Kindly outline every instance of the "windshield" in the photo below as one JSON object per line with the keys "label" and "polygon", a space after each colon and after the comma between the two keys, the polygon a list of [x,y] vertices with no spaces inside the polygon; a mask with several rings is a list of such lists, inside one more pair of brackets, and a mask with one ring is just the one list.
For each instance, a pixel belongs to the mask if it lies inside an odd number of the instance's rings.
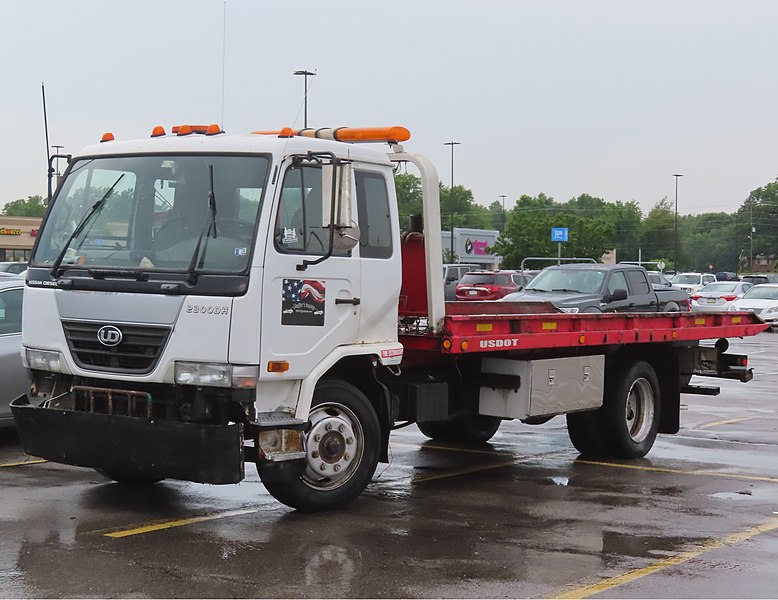
{"label": "windshield", "polygon": [[758,285],[748,290],[743,296],[743,300],[750,299],[757,299],[778,300],[778,287]]}
{"label": "windshield", "polygon": [[556,269],[552,268],[541,271],[524,289],[546,292],[560,291],[565,292],[597,293],[600,289],[605,278],[605,272],[601,270],[587,269],[576,270],[570,269]]}
{"label": "windshield", "polygon": [[677,274],[671,280],[673,284],[699,285],[701,282],[701,275],[697,274]]}
{"label": "windshield", "polygon": [[269,160],[262,156],[153,155],[83,159],[75,162],[53,201],[51,211],[43,225],[31,263],[38,266],[52,266],[61,255],[61,266],[75,265],[98,268],[186,271],[197,253],[196,268],[200,272],[240,273],[247,268],[268,169]]}

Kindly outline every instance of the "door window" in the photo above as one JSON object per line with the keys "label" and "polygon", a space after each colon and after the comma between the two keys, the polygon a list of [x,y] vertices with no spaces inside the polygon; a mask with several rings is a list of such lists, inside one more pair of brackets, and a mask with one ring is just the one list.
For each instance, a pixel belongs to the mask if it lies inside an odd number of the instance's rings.
{"label": "door window", "polygon": [[17,334],[21,332],[22,324],[22,305],[23,289],[12,289],[0,292],[0,334]]}
{"label": "door window", "polygon": [[608,292],[611,296],[616,289],[628,289],[627,282],[624,273],[620,271],[617,271],[612,274],[608,284]]}
{"label": "door window", "polygon": [[[284,179],[274,233],[275,247],[279,252],[287,254],[306,254],[325,255],[329,247],[330,230],[322,224],[322,176],[319,166],[294,165],[287,170]],[[335,249],[332,254],[344,256],[348,255],[348,251]]]}
{"label": "door window", "polygon": [[636,295],[640,295],[649,293],[649,285],[647,279],[642,271],[634,270],[627,270],[627,276],[630,286],[631,292]]}
{"label": "door window", "polygon": [[386,181],[382,174],[358,171],[355,173],[360,237],[360,256],[366,258],[390,258],[392,254],[392,234],[388,195]]}

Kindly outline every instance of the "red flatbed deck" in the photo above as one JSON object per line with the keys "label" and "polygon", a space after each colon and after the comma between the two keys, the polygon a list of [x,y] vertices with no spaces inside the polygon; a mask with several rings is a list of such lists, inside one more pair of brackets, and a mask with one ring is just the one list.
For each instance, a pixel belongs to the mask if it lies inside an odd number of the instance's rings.
{"label": "red flatbed deck", "polygon": [[524,303],[494,302],[447,302],[442,334],[406,333],[400,335],[400,341],[408,349],[456,354],[462,354],[527,349],[540,350],[570,347],[605,346],[643,343],[696,341],[705,339],[753,336],[770,327],[751,313],[741,312],[713,313],[630,313],[572,314],[556,312],[552,304],[534,303],[532,307]]}

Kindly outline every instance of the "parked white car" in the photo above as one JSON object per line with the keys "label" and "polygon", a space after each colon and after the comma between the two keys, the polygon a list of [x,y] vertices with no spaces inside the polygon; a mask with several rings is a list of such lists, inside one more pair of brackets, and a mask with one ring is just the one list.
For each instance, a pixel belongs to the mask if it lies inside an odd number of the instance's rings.
{"label": "parked white car", "polygon": [[774,327],[778,326],[778,284],[760,284],[754,286],[745,293],[742,298],[731,303],[729,311],[747,311],[752,312],[759,316],[762,320],[770,324]]}
{"label": "parked white car", "polygon": [[728,281],[718,281],[709,284],[701,290],[691,295],[691,310],[698,312],[708,312],[727,311],[731,303],[743,297],[746,292],[754,286],[750,282]]}
{"label": "parked white car", "polygon": [[671,280],[672,284],[689,293],[692,294],[699,291],[704,287],[709,284],[717,281],[715,275],[711,273],[704,273],[689,272],[676,274]]}

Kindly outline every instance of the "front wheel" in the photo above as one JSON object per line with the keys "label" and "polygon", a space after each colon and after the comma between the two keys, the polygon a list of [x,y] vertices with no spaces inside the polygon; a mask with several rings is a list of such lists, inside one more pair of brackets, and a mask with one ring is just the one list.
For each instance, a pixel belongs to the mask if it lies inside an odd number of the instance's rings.
{"label": "front wheel", "polygon": [[309,420],[310,426],[305,438],[306,458],[306,467],[302,477],[289,481],[263,481],[268,492],[280,502],[298,510],[308,512],[338,509],[350,503],[360,495],[370,481],[377,466],[380,441],[380,424],[374,409],[365,395],[357,388],[341,380],[327,380],[319,383],[315,391]]}

